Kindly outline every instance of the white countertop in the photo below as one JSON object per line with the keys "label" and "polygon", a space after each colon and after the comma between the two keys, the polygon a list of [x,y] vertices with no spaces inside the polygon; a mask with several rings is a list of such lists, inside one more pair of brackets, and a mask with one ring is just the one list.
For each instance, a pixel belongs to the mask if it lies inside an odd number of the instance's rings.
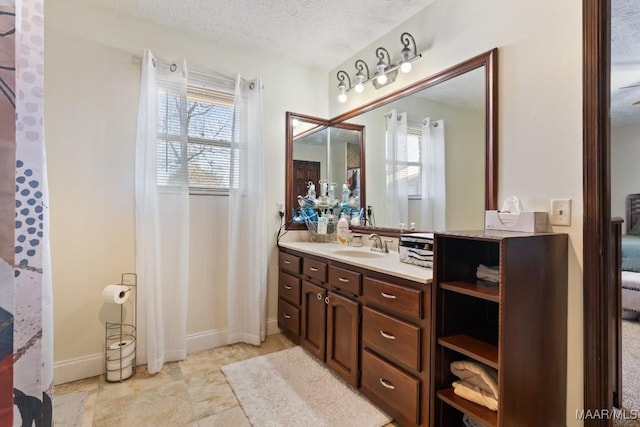
{"label": "white countertop", "polygon": [[286,248],[314,255],[320,256],[337,261],[378,272],[383,273],[413,281],[423,284],[431,283],[433,276],[433,271],[432,269],[405,263],[399,261],[399,256],[397,252],[390,252],[374,258],[368,258],[349,256],[338,254],[335,251],[352,251],[370,253],[370,247],[355,247],[331,243],[299,242],[280,242],[280,246]]}

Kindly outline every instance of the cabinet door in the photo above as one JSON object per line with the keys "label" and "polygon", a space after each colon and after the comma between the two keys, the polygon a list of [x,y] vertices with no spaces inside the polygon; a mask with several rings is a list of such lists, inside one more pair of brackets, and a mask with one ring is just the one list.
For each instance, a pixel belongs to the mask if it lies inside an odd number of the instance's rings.
{"label": "cabinet door", "polygon": [[359,304],[356,302],[329,291],[327,303],[327,345],[326,364],[346,381],[357,388],[358,372],[359,315]]}
{"label": "cabinet door", "polygon": [[325,361],[326,314],[326,305],[325,301],[326,293],[325,289],[307,281],[303,281],[302,288],[302,336],[301,345],[319,359]]}

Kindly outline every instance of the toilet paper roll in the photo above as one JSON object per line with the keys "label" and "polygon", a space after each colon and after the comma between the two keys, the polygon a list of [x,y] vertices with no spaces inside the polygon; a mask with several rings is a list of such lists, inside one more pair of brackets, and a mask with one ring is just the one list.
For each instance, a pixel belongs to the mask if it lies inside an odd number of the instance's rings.
{"label": "toilet paper roll", "polygon": [[114,382],[124,380],[130,377],[133,372],[133,368],[131,364],[121,369],[111,370],[107,370],[107,381]]}
{"label": "toilet paper roll", "polygon": [[128,299],[130,294],[130,290],[127,286],[121,285],[109,285],[104,288],[102,295],[104,301],[110,303],[123,304]]}
{"label": "toilet paper roll", "polygon": [[135,350],[135,341],[131,340],[125,340],[113,343],[108,346],[107,355],[107,361],[115,360],[119,360],[133,354]]}

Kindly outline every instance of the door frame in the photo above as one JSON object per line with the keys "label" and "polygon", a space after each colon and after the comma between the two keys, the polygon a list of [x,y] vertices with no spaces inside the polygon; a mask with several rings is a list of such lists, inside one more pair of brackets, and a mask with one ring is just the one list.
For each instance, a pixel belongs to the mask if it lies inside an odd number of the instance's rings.
{"label": "door frame", "polygon": [[[607,282],[614,272],[607,260],[612,238],[610,231],[611,226],[610,187],[610,125],[609,121],[610,101],[610,0],[583,0],[583,202],[584,208],[583,227],[584,367],[584,410],[613,409],[612,375],[609,369],[616,356],[609,353],[610,320],[616,321],[609,307],[607,293]],[[612,420],[585,420],[584,426],[612,426]]]}

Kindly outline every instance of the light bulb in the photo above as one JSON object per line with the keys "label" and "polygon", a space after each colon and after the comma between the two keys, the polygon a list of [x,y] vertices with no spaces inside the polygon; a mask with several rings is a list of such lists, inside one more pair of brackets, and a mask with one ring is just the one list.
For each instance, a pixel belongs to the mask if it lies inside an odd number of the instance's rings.
{"label": "light bulb", "polygon": [[364,88],[363,81],[364,83],[364,76],[362,73],[358,72],[355,77],[356,77],[356,84],[354,88],[356,92],[361,93],[363,92]]}
{"label": "light bulb", "polygon": [[376,66],[377,70],[377,75],[376,80],[378,84],[383,85],[387,82],[387,77],[385,73],[386,63],[385,65],[384,61],[380,60]]}
{"label": "light bulb", "polygon": [[346,90],[346,86],[343,81],[341,81],[338,86],[339,91],[338,100],[339,102],[344,103],[347,99]]}
{"label": "light bulb", "polygon": [[403,62],[400,68],[402,73],[407,73],[411,71],[412,66],[410,62]]}

